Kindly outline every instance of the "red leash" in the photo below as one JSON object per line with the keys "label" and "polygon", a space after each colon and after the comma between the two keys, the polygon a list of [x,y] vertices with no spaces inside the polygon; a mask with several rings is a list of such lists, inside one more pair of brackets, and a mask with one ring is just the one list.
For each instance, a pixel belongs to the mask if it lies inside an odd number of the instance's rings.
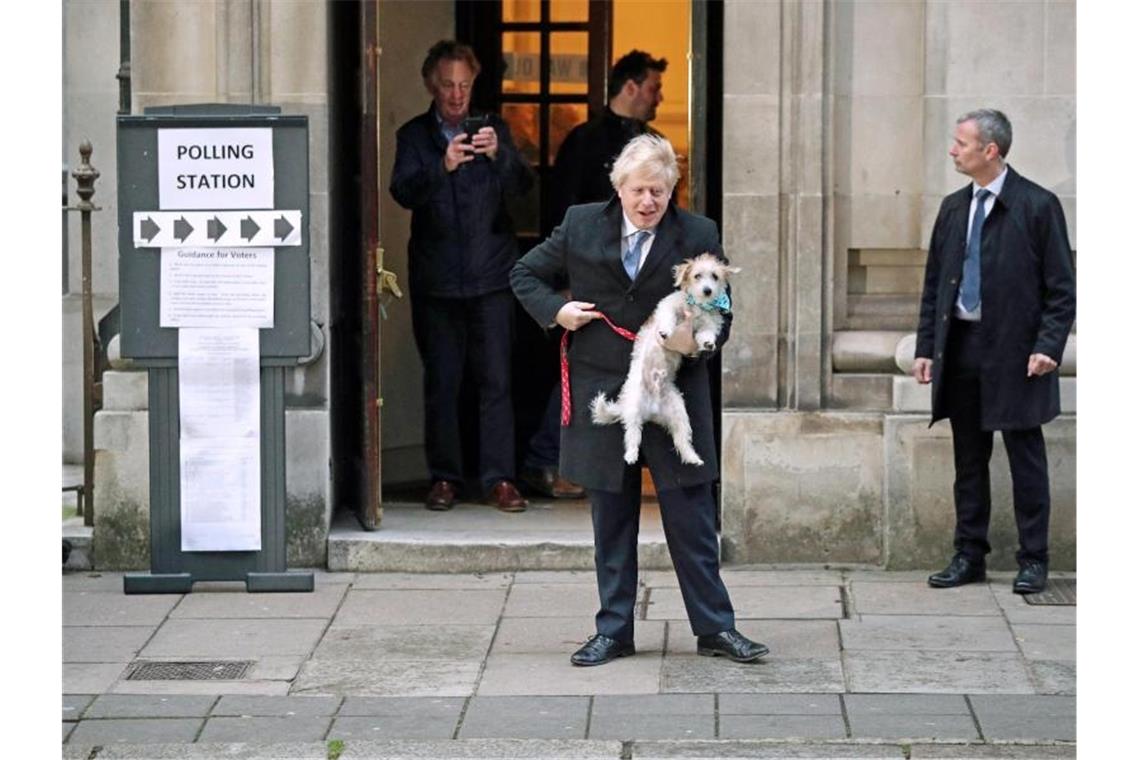
{"label": "red leash", "polygon": [[[568,350],[569,339],[571,331],[565,329],[560,342],[561,395],[561,426],[569,426],[571,419],[571,403],[569,373]],[[622,337],[632,342],[636,339],[636,334],[615,324],[603,313],[599,312],[602,318],[613,331]]]}

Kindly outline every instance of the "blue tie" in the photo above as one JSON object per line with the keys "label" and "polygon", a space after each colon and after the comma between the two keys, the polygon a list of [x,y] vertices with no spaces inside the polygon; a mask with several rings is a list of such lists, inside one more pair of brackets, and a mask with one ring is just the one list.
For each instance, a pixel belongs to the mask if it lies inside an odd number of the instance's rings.
{"label": "blue tie", "polygon": [[985,189],[980,189],[975,196],[976,202],[974,216],[970,229],[966,249],[966,255],[963,267],[960,297],[962,307],[968,312],[974,312],[980,304],[980,259],[982,230],[986,216],[985,211],[985,201],[991,193]]}
{"label": "blue tie", "polygon": [[641,248],[645,240],[650,233],[645,230],[640,230],[634,234],[630,245],[622,259],[624,268],[631,280],[633,280],[638,270],[641,256]]}

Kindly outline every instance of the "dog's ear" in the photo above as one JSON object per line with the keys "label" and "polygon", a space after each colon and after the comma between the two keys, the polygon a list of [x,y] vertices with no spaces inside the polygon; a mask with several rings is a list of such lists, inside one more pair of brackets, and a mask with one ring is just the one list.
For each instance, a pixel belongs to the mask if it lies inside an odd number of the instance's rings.
{"label": "dog's ear", "polygon": [[693,265],[693,259],[688,259],[673,267],[674,283],[674,287],[678,288],[682,286],[685,281],[689,278]]}
{"label": "dog's ear", "polygon": [[737,274],[742,271],[740,267],[732,266],[723,266],[724,271],[730,274]]}

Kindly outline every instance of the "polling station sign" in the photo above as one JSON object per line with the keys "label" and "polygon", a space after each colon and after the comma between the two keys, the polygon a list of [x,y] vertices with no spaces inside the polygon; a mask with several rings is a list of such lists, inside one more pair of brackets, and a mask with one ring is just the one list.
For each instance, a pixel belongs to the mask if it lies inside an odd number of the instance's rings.
{"label": "polling station sign", "polygon": [[273,209],[274,200],[273,129],[266,127],[192,129],[170,128],[158,130],[159,207],[164,210],[187,209]]}

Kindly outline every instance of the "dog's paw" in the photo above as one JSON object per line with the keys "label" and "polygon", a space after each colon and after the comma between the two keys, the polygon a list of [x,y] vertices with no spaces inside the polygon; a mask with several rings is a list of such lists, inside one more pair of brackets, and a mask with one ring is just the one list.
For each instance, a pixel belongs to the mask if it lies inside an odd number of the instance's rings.
{"label": "dog's paw", "polygon": [[636,464],[638,456],[637,450],[629,451],[627,450],[625,453],[623,458],[626,463],[631,465]]}
{"label": "dog's paw", "polygon": [[698,466],[703,466],[704,460],[694,453],[690,455],[682,455],[681,459],[683,463]]}

